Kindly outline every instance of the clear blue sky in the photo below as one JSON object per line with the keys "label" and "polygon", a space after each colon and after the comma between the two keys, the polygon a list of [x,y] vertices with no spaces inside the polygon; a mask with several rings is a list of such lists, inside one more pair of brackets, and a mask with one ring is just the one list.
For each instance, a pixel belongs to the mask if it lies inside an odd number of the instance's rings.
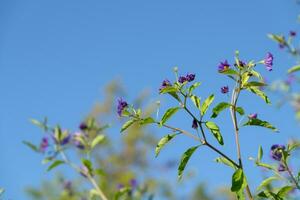
{"label": "clear blue sky", "polygon": [[[39,157],[24,146],[21,141],[28,138],[38,143],[40,136],[39,131],[28,122],[28,118],[40,118],[47,116],[54,122],[62,123],[67,127],[76,127],[95,102],[101,100],[101,88],[112,79],[120,77],[129,93],[129,99],[146,87],[153,91],[153,98],[157,97],[156,93],[162,79],[173,76],[172,68],[177,65],[183,73],[195,72],[199,81],[204,82],[198,94],[206,95],[210,92],[218,93],[221,86],[227,83],[225,79],[216,73],[218,62],[226,58],[231,60],[235,50],[239,49],[244,59],[261,59],[267,51],[273,52],[275,57],[274,72],[268,73],[262,68],[263,73],[270,81],[279,78],[294,61],[285,54],[280,52],[275,44],[266,37],[267,33],[273,32],[278,33],[291,30],[299,30],[296,20],[299,8],[294,1],[272,0],[256,0],[248,1],[234,0],[220,1],[216,0],[188,1],[110,1],[33,1],[2,0],[0,4],[0,120],[0,186],[6,188],[6,197],[15,200],[26,199],[23,190],[26,185],[38,185],[41,179],[50,178],[52,174],[46,175],[45,169],[41,166]],[[244,128],[241,137],[245,158],[256,154],[258,145],[262,144],[266,150],[273,143],[285,143],[289,136],[296,136],[299,129],[295,122],[292,109],[286,106],[280,111],[271,106],[265,106],[261,100],[251,95],[242,99],[248,112],[258,112],[261,117],[277,125],[282,132],[276,135],[263,129]],[[204,180],[213,185],[230,183],[231,173],[213,162],[203,163],[207,160],[212,160],[216,155],[204,149],[199,150],[188,166],[199,170],[198,181]],[[231,125],[227,120],[219,122],[225,131],[225,151],[229,152],[234,145],[231,139]],[[165,156],[181,154],[191,143],[187,140],[185,144],[175,142],[164,152]],[[249,181],[255,185],[259,179],[259,169],[253,169],[253,164],[246,161],[246,169],[252,176]],[[174,123],[190,127],[190,121],[179,120]],[[217,94],[217,101],[225,100],[224,96]]]}

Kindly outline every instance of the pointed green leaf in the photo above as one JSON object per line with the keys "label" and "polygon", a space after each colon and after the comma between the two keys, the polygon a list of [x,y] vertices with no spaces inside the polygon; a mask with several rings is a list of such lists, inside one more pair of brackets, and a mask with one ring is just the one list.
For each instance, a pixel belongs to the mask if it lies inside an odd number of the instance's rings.
{"label": "pointed green leaf", "polygon": [[232,105],[226,102],[222,102],[220,103],[216,106],[213,108],[213,113],[211,117],[212,118],[216,118],[219,114],[219,113],[225,109],[230,107]]}
{"label": "pointed green leaf", "polygon": [[91,144],[91,147],[92,149],[97,145],[105,140],[105,136],[102,134],[100,134],[96,136],[93,140]]}
{"label": "pointed green leaf", "polygon": [[163,94],[173,92],[175,93],[179,91],[178,90],[176,87],[172,86],[167,86],[163,88],[158,92],[161,94]]}
{"label": "pointed green leaf", "polygon": [[137,121],[135,119],[131,119],[129,120],[123,124],[123,125],[120,132],[122,133],[124,131],[128,128],[135,122]]}
{"label": "pointed green leaf", "polygon": [[55,168],[60,165],[64,164],[65,162],[61,160],[57,160],[53,162],[47,169],[47,171],[49,171]]}
{"label": "pointed green leaf", "polygon": [[232,177],[232,182],[231,191],[233,192],[237,192],[242,190],[246,187],[247,183],[247,182],[242,169],[237,169],[234,173]]}
{"label": "pointed green leaf", "polygon": [[192,155],[199,146],[200,145],[196,146],[190,148],[186,151],[184,153],[181,158],[181,159],[178,169],[178,179],[180,180],[187,164],[187,163]]}
{"label": "pointed green leaf", "polygon": [[91,161],[86,159],[82,159],[81,162],[82,160],[83,165],[87,168],[90,175],[93,175],[93,169],[92,162]]}
{"label": "pointed green leaf", "polygon": [[236,107],[236,113],[237,111],[240,115],[244,115],[245,113],[242,107]]}
{"label": "pointed green leaf", "polygon": [[192,94],[193,90],[200,86],[202,84],[199,82],[195,82],[194,84],[189,87],[188,91],[190,95]]}
{"label": "pointed green leaf", "polygon": [[244,124],[242,125],[245,126],[259,126],[267,128],[272,130],[273,131],[278,132],[278,128],[277,130],[273,125],[272,126],[269,122],[265,121],[255,118],[251,119],[248,120],[250,121],[248,121]]}
{"label": "pointed green leaf", "polygon": [[257,191],[264,189],[263,188],[268,186],[272,181],[277,180],[280,178],[278,177],[273,176],[271,177],[270,177],[262,181],[261,184],[257,187]]}
{"label": "pointed green leaf", "polygon": [[295,65],[297,66],[294,66],[289,69],[288,68],[288,73],[292,73],[300,70],[300,65]]}
{"label": "pointed green leaf", "polygon": [[223,157],[219,157],[215,159],[216,162],[225,164],[226,165],[234,169],[237,169],[237,167],[232,163],[230,161]]}
{"label": "pointed green leaf", "polygon": [[169,134],[167,135],[160,139],[160,140],[157,145],[155,149],[155,156],[157,157],[159,154],[162,148],[171,140],[177,135],[179,134]]}
{"label": "pointed green leaf", "polygon": [[160,124],[162,125],[176,113],[180,108],[179,107],[175,107],[173,108],[169,108],[164,115],[161,120]]}
{"label": "pointed green leaf", "polygon": [[259,147],[257,159],[258,161],[262,161],[261,160],[263,156],[263,150],[261,144]]}
{"label": "pointed green leaf", "polygon": [[270,104],[271,103],[269,99],[264,92],[263,92],[257,87],[251,86],[253,87],[248,87],[247,90],[248,90],[262,98],[267,104]]}
{"label": "pointed green leaf", "polygon": [[39,152],[39,148],[35,145],[27,141],[23,141],[23,145],[24,144],[34,151],[37,152]]}
{"label": "pointed green leaf", "polygon": [[193,95],[190,97],[195,106],[200,110],[201,109],[200,100],[201,102],[200,98],[194,95]]}
{"label": "pointed green leaf", "polygon": [[288,193],[294,189],[294,187],[292,186],[285,186],[281,188],[277,193],[278,196],[282,198],[284,198],[288,196],[286,195],[290,194]]}
{"label": "pointed green leaf", "polygon": [[215,123],[211,121],[207,121],[205,124],[206,126],[211,132],[217,140],[219,143],[219,144],[223,145],[224,144],[222,135],[221,134],[219,128]]}
{"label": "pointed green leaf", "polygon": [[229,69],[225,70],[221,72],[220,73],[228,75],[238,75],[238,72],[232,69]]}
{"label": "pointed green leaf", "polygon": [[257,87],[267,86],[267,84],[262,82],[259,82],[254,81],[246,83],[243,85],[243,88],[254,87],[252,86]]}
{"label": "pointed green leaf", "polygon": [[155,121],[152,117],[148,117],[146,118],[145,118],[140,121],[140,125],[145,125],[153,123],[155,123]]}
{"label": "pointed green leaf", "polygon": [[201,107],[201,115],[203,116],[206,112],[209,107],[213,101],[214,99],[214,95],[213,94],[209,96],[203,103]]}

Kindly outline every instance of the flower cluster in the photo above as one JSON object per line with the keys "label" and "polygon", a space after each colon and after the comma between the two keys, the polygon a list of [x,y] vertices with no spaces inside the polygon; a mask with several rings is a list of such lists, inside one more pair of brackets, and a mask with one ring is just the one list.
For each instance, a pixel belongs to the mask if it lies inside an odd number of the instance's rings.
{"label": "flower cluster", "polygon": [[119,116],[122,116],[122,113],[124,109],[128,106],[128,103],[121,98],[118,99],[117,112]]}
{"label": "flower cluster", "polygon": [[273,63],[273,59],[274,59],[272,54],[269,52],[268,52],[264,60],[264,65],[265,63],[266,68],[268,71],[272,71],[273,69],[272,70]]}
{"label": "flower cluster", "polygon": [[218,65],[218,70],[219,72],[223,72],[229,69],[230,67],[230,65],[226,59],[224,62],[220,62],[219,67]]}
{"label": "flower cluster", "polygon": [[160,91],[165,88],[172,85],[168,79],[167,79],[163,80],[163,81],[159,89],[159,91]]}
{"label": "flower cluster", "polygon": [[178,82],[181,83],[188,82],[192,82],[195,78],[195,74],[188,73],[186,76],[181,76],[178,78]]}
{"label": "flower cluster", "polygon": [[271,149],[270,154],[271,158],[277,161],[281,161],[283,154],[284,149],[285,151],[285,146],[283,145],[277,144],[275,144],[271,146]]}

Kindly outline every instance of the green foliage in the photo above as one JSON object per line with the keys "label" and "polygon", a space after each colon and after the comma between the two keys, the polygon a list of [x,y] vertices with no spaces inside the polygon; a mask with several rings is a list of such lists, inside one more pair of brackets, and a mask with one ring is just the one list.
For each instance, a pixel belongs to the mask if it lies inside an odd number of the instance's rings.
{"label": "green foliage", "polygon": [[181,179],[186,166],[190,158],[195,151],[200,145],[196,146],[190,148],[186,151],[184,153],[181,158],[180,163],[178,169],[178,177],[179,181]]}
{"label": "green foliage", "polygon": [[220,132],[219,128],[215,123],[211,121],[206,121],[208,122],[205,122],[206,127],[208,128],[217,140],[220,143],[218,144],[224,145],[223,137],[222,136]]}
{"label": "green foliage", "polygon": [[169,134],[167,135],[160,139],[160,140],[157,145],[155,149],[155,156],[157,157],[164,146],[170,141],[177,135],[179,134]]}
{"label": "green foliage", "polygon": [[213,108],[213,113],[211,117],[212,118],[216,118],[219,114],[221,112],[227,108],[231,107],[231,104],[230,104],[226,102],[222,102],[220,103],[216,106]]}
{"label": "green foliage", "polygon": [[39,152],[39,148],[35,145],[30,142],[26,141],[23,141],[23,145],[24,144],[30,148],[32,150],[36,152]]}
{"label": "green foliage", "polygon": [[120,132],[123,132],[137,121],[136,119],[131,119],[129,120],[123,124],[123,125]]}
{"label": "green foliage", "polygon": [[55,160],[47,169],[47,171],[50,171],[55,168],[59,166],[60,165],[64,164],[66,162],[62,160]]}
{"label": "green foliage", "polygon": [[201,107],[201,114],[202,116],[205,115],[206,112],[209,107],[213,101],[214,99],[214,95],[213,94],[211,95],[206,99],[204,101]]}
{"label": "green foliage", "polygon": [[162,118],[160,122],[161,125],[165,124],[165,122],[171,118],[180,108],[179,107],[175,107],[173,108],[169,108],[165,113]]}
{"label": "green foliage", "polygon": [[291,73],[296,72],[300,70],[300,65],[295,65],[297,66],[294,66],[289,69],[288,68],[288,73]]}
{"label": "green foliage", "polygon": [[239,168],[240,169],[237,169],[234,173],[232,177],[232,182],[231,191],[234,192],[238,192],[244,189],[247,185],[246,176],[245,178],[243,170]]}
{"label": "green foliage", "polygon": [[276,128],[268,122],[266,121],[261,120],[256,118],[249,118],[249,119],[245,124],[244,122],[243,126],[258,126],[267,128],[272,130],[273,131],[278,132],[278,129]]}

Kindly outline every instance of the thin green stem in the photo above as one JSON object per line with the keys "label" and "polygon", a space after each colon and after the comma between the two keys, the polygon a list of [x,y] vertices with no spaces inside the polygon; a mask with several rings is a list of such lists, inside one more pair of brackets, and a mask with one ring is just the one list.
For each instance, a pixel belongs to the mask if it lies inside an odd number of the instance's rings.
{"label": "thin green stem", "polygon": [[283,162],[284,165],[290,177],[294,183],[298,190],[299,189],[300,189],[299,183],[297,181],[292,173],[292,172],[289,167],[287,163],[288,162]]}

